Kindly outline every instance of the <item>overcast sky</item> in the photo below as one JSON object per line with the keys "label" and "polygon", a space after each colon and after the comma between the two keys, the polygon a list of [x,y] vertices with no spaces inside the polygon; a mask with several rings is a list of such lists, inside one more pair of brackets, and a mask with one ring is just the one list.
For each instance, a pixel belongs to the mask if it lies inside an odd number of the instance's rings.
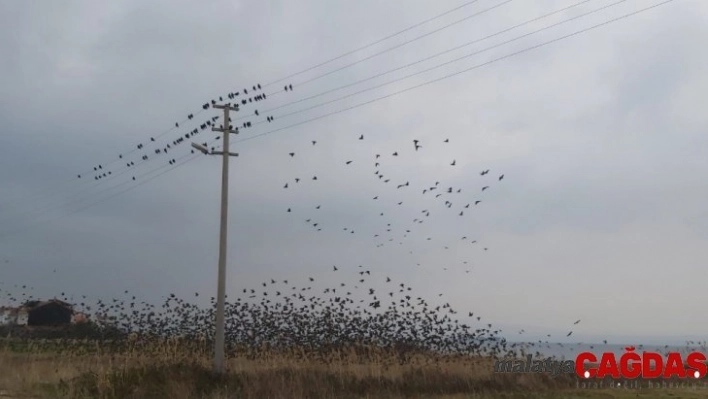
{"label": "overcast sky", "polygon": [[[617,2],[594,0],[485,39],[495,33],[574,4],[581,0],[480,0],[379,43],[288,79],[281,79],[377,41],[462,5],[464,1],[184,1],[48,1],[1,1],[0,7],[0,288],[27,283],[36,297],[83,294],[108,298],[127,289],[153,302],[168,294],[213,296],[216,290],[221,158],[190,154],[189,141],[212,141],[220,134],[206,130],[159,156],[153,153],[221,111],[200,108],[207,101],[260,84],[268,99],[241,107],[236,125],[250,120],[253,126],[233,136],[229,194],[228,293],[234,295],[271,277],[303,284],[313,275],[316,289],[357,281],[362,264],[382,288],[387,275],[437,304],[448,302],[461,313],[473,311],[512,335],[521,327],[531,336],[567,332],[579,318],[572,340],[679,340],[707,336],[708,321],[701,317],[708,274],[708,184],[708,113],[705,108],[708,85],[708,2],[680,0],[500,61],[493,60],[639,10],[660,1],[631,0],[503,45],[511,39]],[[370,101],[465,70],[469,71],[376,101]],[[96,182],[93,167],[100,164],[113,174]],[[382,74],[470,42],[467,46],[386,74]],[[402,79],[472,53],[470,57]],[[382,76],[339,90],[332,90],[378,75]]]}

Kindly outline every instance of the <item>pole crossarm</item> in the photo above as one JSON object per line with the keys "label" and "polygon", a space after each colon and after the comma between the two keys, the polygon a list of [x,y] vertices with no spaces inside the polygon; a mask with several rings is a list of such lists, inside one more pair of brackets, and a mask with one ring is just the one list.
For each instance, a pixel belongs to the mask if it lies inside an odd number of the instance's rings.
{"label": "pole crossarm", "polygon": [[226,109],[228,108],[229,110],[237,112],[239,109],[238,105],[232,106],[231,104],[227,104],[221,105],[216,104],[212,106],[212,108],[219,109]]}
{"label": "pole crossarm", "polygon": [[239,133],[238,129],[232,129],[218,128],[212,127],[212,131],[221,132],[226,133],[226,132],[230,133],[237,134]]}
{"label": "pole crossarm", "polygon": [[[209,155],[222,155],[225,153],[222,151],[212,151]],[[230,152],[229,151],[229,156],[239,156],[239,154],[238,153]]]}

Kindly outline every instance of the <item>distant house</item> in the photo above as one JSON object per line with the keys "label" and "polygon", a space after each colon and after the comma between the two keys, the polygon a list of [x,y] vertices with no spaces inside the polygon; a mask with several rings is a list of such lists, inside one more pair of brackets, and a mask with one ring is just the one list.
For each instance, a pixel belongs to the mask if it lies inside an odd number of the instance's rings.
{"label": "distant house", "polygon": [[73,315],[71,323],[72,322],[74,324],[78,324],[87,322],[88,320],[87,316],[83,313],[79,312],[77,312]]}
{"label": "distant house", "polygon": [[47,301],[30,301],[17,308],[12,308],[6,307],[0,308],[0,324],[7,325],[51,326],[62,325],[67,325],[71,323],[74,315],[73,305],[57,300],[49,300]]}
{"label": "distant house", "polygon": [[28,311],[27,325],[34,326],[63,325],[67,325],[71,323],[74,312],[72,304],[57,300],[49,300],[49,301],[27,304],[24,306]]}

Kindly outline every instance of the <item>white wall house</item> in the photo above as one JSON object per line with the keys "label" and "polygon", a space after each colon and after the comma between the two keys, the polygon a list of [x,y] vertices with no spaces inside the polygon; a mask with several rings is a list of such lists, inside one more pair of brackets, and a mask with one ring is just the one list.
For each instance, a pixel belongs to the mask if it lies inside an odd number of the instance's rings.
{"label": "white wall house", "polygon": [[10,325],[15,324],[16,320],[16,309],[14,308],[4,307],[0,307],[0,325]]}
{"label": "white wall house", "polygon": [[17,312],[16,324],[19,325],[27,325],[28,323],[29,313],[27,309],[25,308],[20,308]]}

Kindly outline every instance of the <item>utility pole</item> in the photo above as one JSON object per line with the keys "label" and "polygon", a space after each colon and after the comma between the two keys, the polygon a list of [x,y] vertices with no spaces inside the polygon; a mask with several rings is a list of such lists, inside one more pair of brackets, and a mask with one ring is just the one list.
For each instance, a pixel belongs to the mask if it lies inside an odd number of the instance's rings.
{"label": "utility pole", "polygon": [[229,152],[229,137],[231,133],[238,134],[238,129],[231,130],[229,113],[232,111],[236,112],[240,109],[236,106],[227,105],[213,105],[213,108],[219,109],[223,109],[224,113],[223,120],[223,128],[212,127],[212,131],[223,132],[223,151],[214,151],[208,152],[208,149],[198,144],[192,143],[193,147],[208,155],[222,155],[221,219],[220,224],[220,232],[217,298],[215,342],[214,353],[214,371],[217,373],[225,373],[225,290],[226,268],[227,242],[228,196],[228,184],[229,156],[238,156]]}

